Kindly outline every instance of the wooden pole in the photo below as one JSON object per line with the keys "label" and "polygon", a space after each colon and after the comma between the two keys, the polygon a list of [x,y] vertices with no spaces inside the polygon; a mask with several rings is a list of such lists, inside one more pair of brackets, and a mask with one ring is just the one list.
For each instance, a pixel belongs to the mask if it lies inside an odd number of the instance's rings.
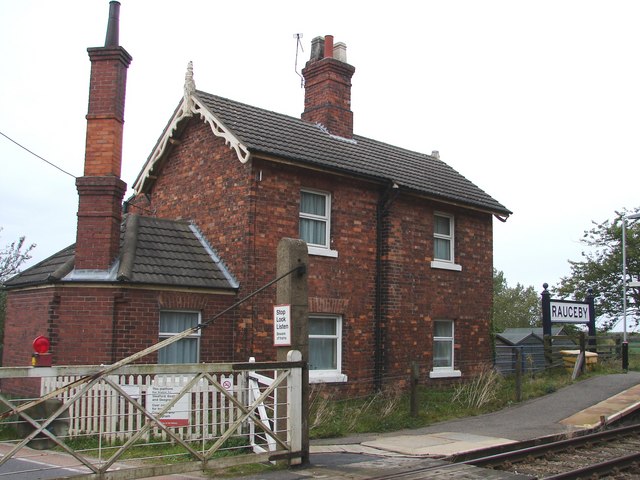
{"label": "wooden pole", "polygon": [[[291,346],[276,347],[277,361],[286,361],[289,350],[297,350],[302,354],[302,360],[307,363],[303,369],[301,383],[301,445],[302,456],[301,463],[309,464],[309,427],[308,423],[309,411],[309,375],[308,366],[309,356],[308,298],[307,277],[308,254],[306,242],[299,239],[283,238],[279,243],[277,249],[277,276],[298,267],[298,271],[284,278],[277,284],[276,299],[276,305],[290,305],[291,337]],[[282,410],[279,409],[278,418],[284,418],[286,410],[286,405],[282,405]],[[282,432],[286,435],[286,431]]]}
{"label": "wooden pole", "polygon": [[418,417],[418,389],[419,371],[419,367],[417,362],[412,362],[411,377],[411,386],[410,409],[410,414],[412,418]]}

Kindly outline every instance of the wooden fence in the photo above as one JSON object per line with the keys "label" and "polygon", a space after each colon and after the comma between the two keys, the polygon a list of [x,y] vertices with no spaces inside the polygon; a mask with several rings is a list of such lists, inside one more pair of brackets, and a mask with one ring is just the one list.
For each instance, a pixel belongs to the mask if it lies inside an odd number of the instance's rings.
{"label": "wooden fence", "polygon": [[[145,423],[146,418],[143,412],[108,383],[101,382],[92,387],[74,402],[69,403],[69,437],[76,437],[82,435],[100,435],[109,442],[124,441],[134,432],[140,430]],[[164,424],[173,428],[176,433],[185,439],[210,439],[219,435],[231,425],[239,415],[238,409],[225,394],[208,381],[201,379],[180,399],[178,406],[162,419]],[[135,400],[146,410],[156,414],[163,404],[162,400],[178,394],[185,385],[193,379],[193,375],[161,374],[134,375],[109,375],[110,381],[121,387],[131,399]],[[247,377],[248,371],[237,375],[213,375],[213,378],[241,403],[245,404]],[[45,395],[79,379],[80,375],[70,376],[41,377],[41,396]],[[77,394],[80,387],[74,387],[64,391],[58,398],[66,403]],[[147,440],[154,435],[166,438],[166,432],[155,428],[147,432]]]}

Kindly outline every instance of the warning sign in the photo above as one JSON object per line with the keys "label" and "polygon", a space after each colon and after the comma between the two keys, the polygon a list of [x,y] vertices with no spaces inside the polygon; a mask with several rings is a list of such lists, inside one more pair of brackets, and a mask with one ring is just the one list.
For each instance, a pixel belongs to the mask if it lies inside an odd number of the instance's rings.
{"label": "warning sign", "polygon": [[291,346],[291,324],[290,305],[276,305],[274,308],[274,346]]}
{"label": "warning sign", "polygon": [[[149,388],[147,396],[147,408],[155,415],[160,412],[163,408],[179,394],[183,387],[176,386],[153,386]],[[160,420],[163,424],[169,427],[183,427],[189,425],[190,409],[190,395],[187,393],[180,398],[171,408],[171,409],[162,416]]]}

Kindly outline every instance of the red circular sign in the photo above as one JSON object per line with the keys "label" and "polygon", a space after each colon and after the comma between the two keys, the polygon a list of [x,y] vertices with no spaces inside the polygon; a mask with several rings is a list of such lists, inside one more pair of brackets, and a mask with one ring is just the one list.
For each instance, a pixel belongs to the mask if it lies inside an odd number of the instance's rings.
{"label": "red circular sign", "polygon": [[33,342],[33,348],[36,353],[41,354],[47,353],[50,347],[50,340],[43,336],[38,336]]}

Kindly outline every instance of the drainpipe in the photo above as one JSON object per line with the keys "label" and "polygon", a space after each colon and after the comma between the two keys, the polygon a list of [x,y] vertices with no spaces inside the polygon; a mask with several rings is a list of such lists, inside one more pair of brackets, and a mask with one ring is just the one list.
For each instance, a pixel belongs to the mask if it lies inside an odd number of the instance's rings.
{"label": "drainpipe", "polygon": [[386,361],[386,333],[385,320],[386,314],[384,306],[384,290],[386,282],[386,270],[383,263],[383,251],[386,247],[387,233],[385,229],[387,215],[392,204],[399,192],[399,187],[395,182],[391,181],[381,195],[378,202],[376,214],[376,264],[375,287],[374,354],[374,389],[379,392],[382,388],[384,368]]}

